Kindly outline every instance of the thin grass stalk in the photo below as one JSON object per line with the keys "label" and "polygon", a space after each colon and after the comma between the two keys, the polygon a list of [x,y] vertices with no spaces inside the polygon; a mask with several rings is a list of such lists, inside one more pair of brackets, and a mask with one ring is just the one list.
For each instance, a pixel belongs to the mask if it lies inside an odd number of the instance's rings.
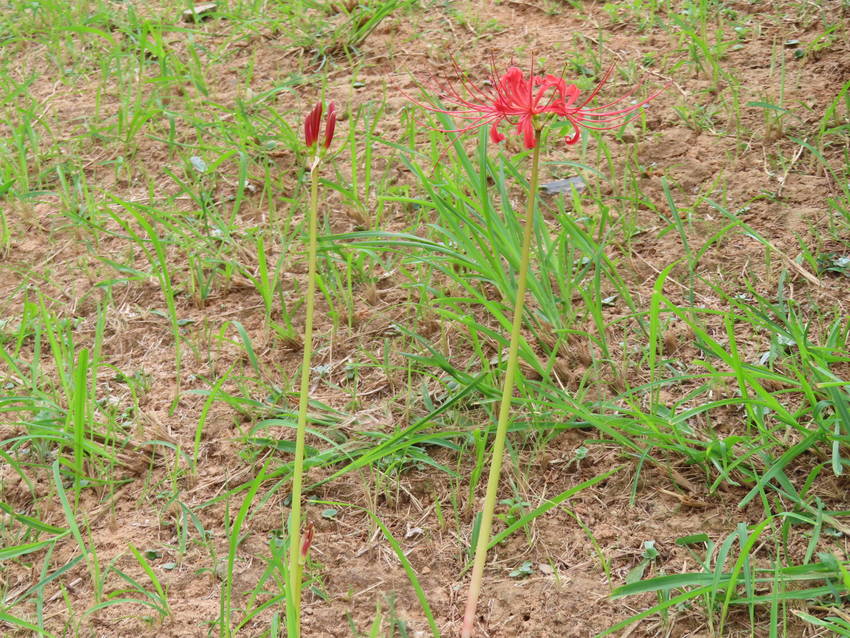
{"label": "thin grass stalk", "polygon": [[315,172],[320,162],[314,161],[310,170],[311,194],[308,223],[309,228],[308,245],[308,278],[306,296],[306,308],[298,415],[292,485],[291,510],[289,525],[289,595],[293,603],[289,607],[297,617],[288,621],[295,630],[294,638],[300,636],[301,589],[303,565],[301,561],[301,506],[306,425],[307,419],[312,351],[312,341],[315,291],[316,287],[317,241],[318,178]]}
{"label": "thin grass stalk", "polygon": [[496,432],[492,452],[491,463],[475,554],[461,634],[462,638],[470,638],[473,633],[477,604],[481,589],[484,568],[486,561],[504,454],[505,442],[514,388],[514,382],[518,366],[518,357],[525,297],[530,258],[530,249],[533,232],[535,206],[539,174],[538,168],[541,143],[533,148],[531,179],[529,187],[525,225],[513,318],[510,345]]}
{"label": "thin grass stalk", "polygon": [[69,418],[72,425],[73,444],[74,492],[74,511],[79,509],[81,491],[83,486],[85,441],[86,428],[87,386],[89,361],[88,350],[84,348],[79,353],[73,389],[73,395],[69,397],[70,409]]}

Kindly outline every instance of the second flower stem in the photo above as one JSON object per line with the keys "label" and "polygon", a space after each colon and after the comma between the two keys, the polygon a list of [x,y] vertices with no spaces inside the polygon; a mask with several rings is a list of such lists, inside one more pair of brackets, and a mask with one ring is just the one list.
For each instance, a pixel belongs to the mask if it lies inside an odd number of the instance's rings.
{"label": "second flower stem", "polygon": [[525,297],[530,258],[530,249],[533,233],[535,204],[537,195],[539,155],[541,146],[539,138],[533,151],[531,177],[530,181],[523,240],[517,286],[509,351],[495,437],[491,455],[491,463],[475,554],[461,634],[461,638],[470,638],[473,633],[476,612],[491,533],[504,453],[505,442],[513,395],[515,378],[518,366],[518,357]]}
{"label": "second flower stem", "polygon": [[308,277],[306,295],[306,311],[303,341],[303,354],[296,435],[289,529],[289,596],[292,602],[286,606],[297,616],[292,623],[296,629],[296,638],[300,635],[301,592],[303,566],[301,562],[301,507],[305,438],[309,399],[309,392],[311,365],[315,289],[316,285],[317,239],[318,177],[315,172],[320,162],[314,161],[310,171],[311,194],[308,223]]}

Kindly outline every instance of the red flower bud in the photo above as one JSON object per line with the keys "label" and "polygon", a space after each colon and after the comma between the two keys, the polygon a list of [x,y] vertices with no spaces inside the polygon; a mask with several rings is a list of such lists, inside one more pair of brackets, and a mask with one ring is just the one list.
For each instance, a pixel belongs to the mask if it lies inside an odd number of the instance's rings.
{"label": "red flower bud", "polygon": [[332,141],[334,134],[336,119],[336,110],[334,102],[330,102],[328,109],[325,127],[325,132],[324,145],[325,149],[328,149]]}
{"label": "red flower bud", "polygon": [[303,535],[300,550],[300,561],[303,565],[305,563],[314,537],[315,529],[313,522],[309,522]]}
{"label": "red flower bud", "polygon": [[304,133],[305,143],[308,148],[313,146],[318,140],[321,117],[323,108],[321,102],[319,102],[306,117],[304,123]]}

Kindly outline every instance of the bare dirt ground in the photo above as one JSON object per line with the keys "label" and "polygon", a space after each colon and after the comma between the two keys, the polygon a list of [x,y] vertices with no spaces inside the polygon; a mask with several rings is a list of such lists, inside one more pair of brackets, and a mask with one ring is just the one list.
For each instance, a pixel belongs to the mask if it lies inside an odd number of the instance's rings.
{"label": "bare dirt ground", "polygon": [[[753,29],[722,62],[745,82],[740,88],[740,129],[751,133],[749,140],[717,133],[710,117],[728,131],[725,79],[716,87],[702,74],[670,75],[657,71],[686,56],[674,33],[614,17],[599,4],[585,4],[581,15],[562,1],[486,2],[452,2],[452,18],[440,4],[388,19],[363,43],[353,65],[342,56],[329,63],[326,84],[277,95],[280,113],[304,113],[321,93],[349,107],[385,96],[387,108],[379,133],[390,140],[402,134],[399,116],[417,79],[446,78],[450,54],[472,76],[489,74],[489,60],[523,62],[531,53],[555,62],[568,59],[578,38],[605,38],[598,47],[607,63],[632,67],[644,84],[670,87],[646,111],[648,134],[635,148],[628,140],[610,144],[616,154],[636,153],[646,172],[636,187],[645,206],[633,212],[642,232],[611,256],[630,265],[632,293],[648,301],[657,275],[684,250],[675,233],[657,237],[658,210],[666,206],[660,176],[665,174],[677,191],[723,200],[729,210],[747,207],[744,219],[776,248],[775,254],[796,258],[802,237],[826,251],[831,248],[818,230],[826,221],[825,197],[836,189],[829,175],[807,158],[795,158],[796,146],[771,127],[763,109],[744,105],[777,97],[777,65],[784,60],[783,103],[808,108],[814,123],[850,76],[850,45],[844,36],[819,54],[797,59],[787,43],[821,31],[824,20],[840,21],[838,3],[820,16],[784,13],[784,3],[727,3],[728,10],[751,15]],[[593,433],[572,430],[554,437],[540,453],[524,452],[503,479],[536,503],[625,462],[625,469],[540,518],[492,552],[480,611],[482,636],[587,637],[656,602],[652,595],[613,601],[608,595],[641,560],[645,542],[652,540],[660,554],[646,574],[694,570],[693,560],[674,540],[693,532],[731,533],[738,523],[760,521],[761,507],[735,508],[747,488],[709,491],[704,477],[682,465],[676,478],[656,467],[642,468],[633,504],[634,462],[615,449],[597,446],[578,464],[574,453]],[[126,286],[111,303],[106,319],[103,357],[118,370],[142,375],[146,389],[138,395],[138,426],[118,474],[129,481],[110,495],[105,488],[87,493],[80,507],[102,564],[127,561],[126,545],[157,549],[156,564],[175,562],[180,511],[173,498],[174,454],[159,441],[190,451],[207,397],[192,393],[246,360],[236,337],[218,338],[225,322],[238,320],[250,336],[266,380],[293,375],[300,363],[300,346],[284,347],[264,330],[261,302],[253,288],[236,276],[228,289],[218,290],[201,306],[186,293],[176,296],[186,341],[202,345],[186,349],[183,367],[187,372],[175,410],[169,410],[175,393],[174,351],[167,320],[150,315],[149,308],[164,308],[159,286],[153,281]],[[227,539],[223,522],[241,506],[241,496],[201,507],[257,470],[243,440],[265,411],[215,402],[205,416],[200,474],[193,481],[178,472],[180,501],[193,510],[209,539],[188,544],[177,566],[161,574],[174,614],[162,624],[143,620],[144,613],[110,608],[89,615],[74,632],[64,619],[90,607],[93,594],[83,564],[63,577],[63,589],[49,588],[44,613],[56,634],[104,638],[214,635]],[[458,625],[465,595],[464,549],[483,487],[472,502],[446,475],[423,465],[388,480],[367,470],[324,486],[309,496],[371,508],[403,544],[445,636]],[[413,636],[426,636],[427,625],[402,567],[368,517],[356,508],[341,508],[333,518],[322,517],[326,506],[309,504],[306,516],[317,525],[312,572],[324,597],[306,593],[303,628],[306,636],[349,636],[368,629],[378,604],[407,622]],[[56,212],[59,202],[47,196],[12,212],[16,231],[0,272],[0,305],[4,316],[15,316],[38,288],[55,312],[75,321],[75,338],[82,344],[94,339],[103,264]],[[352,327],[319,322],[317,365],[336,366],[355,351],[382,352],[391,324],[411,325],[426,335],[430,326],[414,312],[412,294],[393,273],[358,292]],[[314,64],[309,52],[292,48],[284,34],[261,31],[240,42],[210,76],[210,99],[230,104],[236,97],[238,72],[252,64],[254,91]],[[313,398],[355,416],[341,427],[353,432],[402,427],[414,421],[417,408],[397,395],[398,382],[377,369],[363,371],[356,410],[351,410],[352,395],[338,384],[316,380]],[[246,602],[264,569],[270,535],[280,532],[287,510],[281,489],[247,521],[234,569],[234,607]],[[739,235],[706,253],[699,269],[730,285],[760,279],[762,294],[771,295],[786,261],[779,255],[765,271],[764,245]],[[55,86],[42,77],[30,88],[44,103],[58,139],[70,139],[96,99],[87,84]],[[671,611],[668,625],[651,616],[622,636],[711,636],[703,606]],[[106,163],[116,152],[107,145],[91,149],[87,179],[132,201],[146,197],[150,184],[125,182]],[[791,266],[792,293],[805,304],[847,303],[847,279],[817,276],[817,285]],[[174,189],[157,167],[172,162],[163,143],[142,135],[138,149],[154,185]],[[36,502],[44,522],[64,526],[64,515],[53,499],[49,467],[34,474]],[[705,202],[689,237],[694,248],[726,221]],[[360,227],[356,211],[334,197],[329,202],[331,231],[344,232]],[[3,475],[2,501],[25,509],[32,493],[9,471]],[[683,361],[700,356],[691,334],[672,331],[666,343]],[[295,195],[295,157],[285,152],[278,159],[280,193]],[[7,592],[21,591],[39,578],[34,570],[10,569],[1,575]],[[248,226],[268,217],[267,202],[257,194],[243,206],[239,223]],[[99,380],[103,393],[129,401],[127,384],[104,369]],[[293,258],[282,284],[293,298],[303,288],[304,268]],[[848,480],[840,477],[821,485],[824,501],[845,501]],[[236,374],[222,388],[249,397],[263,386]],[[120,238],[105,236],[97,249],[99,255],[121,255],[127,249]],[[449,494],[458,494],[459,521],[439,521],[435,503],[447,511]],[[443,451],[433,455],[465,476],[473,464]],[[384,227],[407,227],[404,209],[386,208]],[[726,636],[749,635],[748,619],[732,615]],[[78,550],[70,541],[54,550],[53,564],[62,564]],[[243,628],[244,635],[257,635],[269,625],[264,614]],[[121,86],[98,98],[104,110],[120,100]],[[711,288],[697,290],[703,307],[720,303]],[[553,143],[550,160],[569,159],[570,149]],[[36,65],[40,50],[23,47],[24,65]],[[508,574],[528,560],[532,574],[520,580]],[[756,335],[741,335],[740,348],[761,348]],[[740,415],[730,408],[727,422],[715,425],[732,431]],[[3,440],[19,434],[14,427],[0,423]],[[644,381],[637,366],[626,381],[634,386]],[[227,32],[226,20],[197,26]],[[585,357],[579,348],[569,366],[579,370]],[[804,130],[811,122],[793,120],[786,125]],[[837,539],[835,548],[846,555],[846,540]],[[337,137],[347,135],[347,121],[341,121]],[[447,326],[434,326],[435,342]],[[187,35],[174,33],[175,47]],[[7,628],[2,635],[27,635]],[[668,64],[643,65],[651,58]],[[268,436],[289,437],[285,429]]]}

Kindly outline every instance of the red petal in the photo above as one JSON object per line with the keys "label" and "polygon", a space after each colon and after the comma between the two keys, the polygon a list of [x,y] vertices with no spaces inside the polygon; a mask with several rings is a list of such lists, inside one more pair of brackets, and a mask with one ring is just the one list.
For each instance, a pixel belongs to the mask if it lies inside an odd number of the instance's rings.
{"label": "red petal", "polygon": [[533,149],[536,144],[536,139],[532,116],[524,116],[518,123],[517,130],[523,134],[525,147],[528,149]]}
{"label": "red petal", "polygon": [[318,138],[320,122],[323,108],[321,102],[319,102],[306,117],[304,123],[304,131],[305,143],[307,147],[312,147],[316,142]]}
{"label": "red petal", "polygon": [[503,141],[506,136],[500,133],[497,128],[499,123],[498,119],[491,127],[489,135],[491,140],[492,141],[497,144]]}
{"label": "red petal", "polygon": [[333,101],[329,104],[325,127],[325,131],[324,146],[326,150],[330,145],[333,139],[336,120],[336,109]]}

